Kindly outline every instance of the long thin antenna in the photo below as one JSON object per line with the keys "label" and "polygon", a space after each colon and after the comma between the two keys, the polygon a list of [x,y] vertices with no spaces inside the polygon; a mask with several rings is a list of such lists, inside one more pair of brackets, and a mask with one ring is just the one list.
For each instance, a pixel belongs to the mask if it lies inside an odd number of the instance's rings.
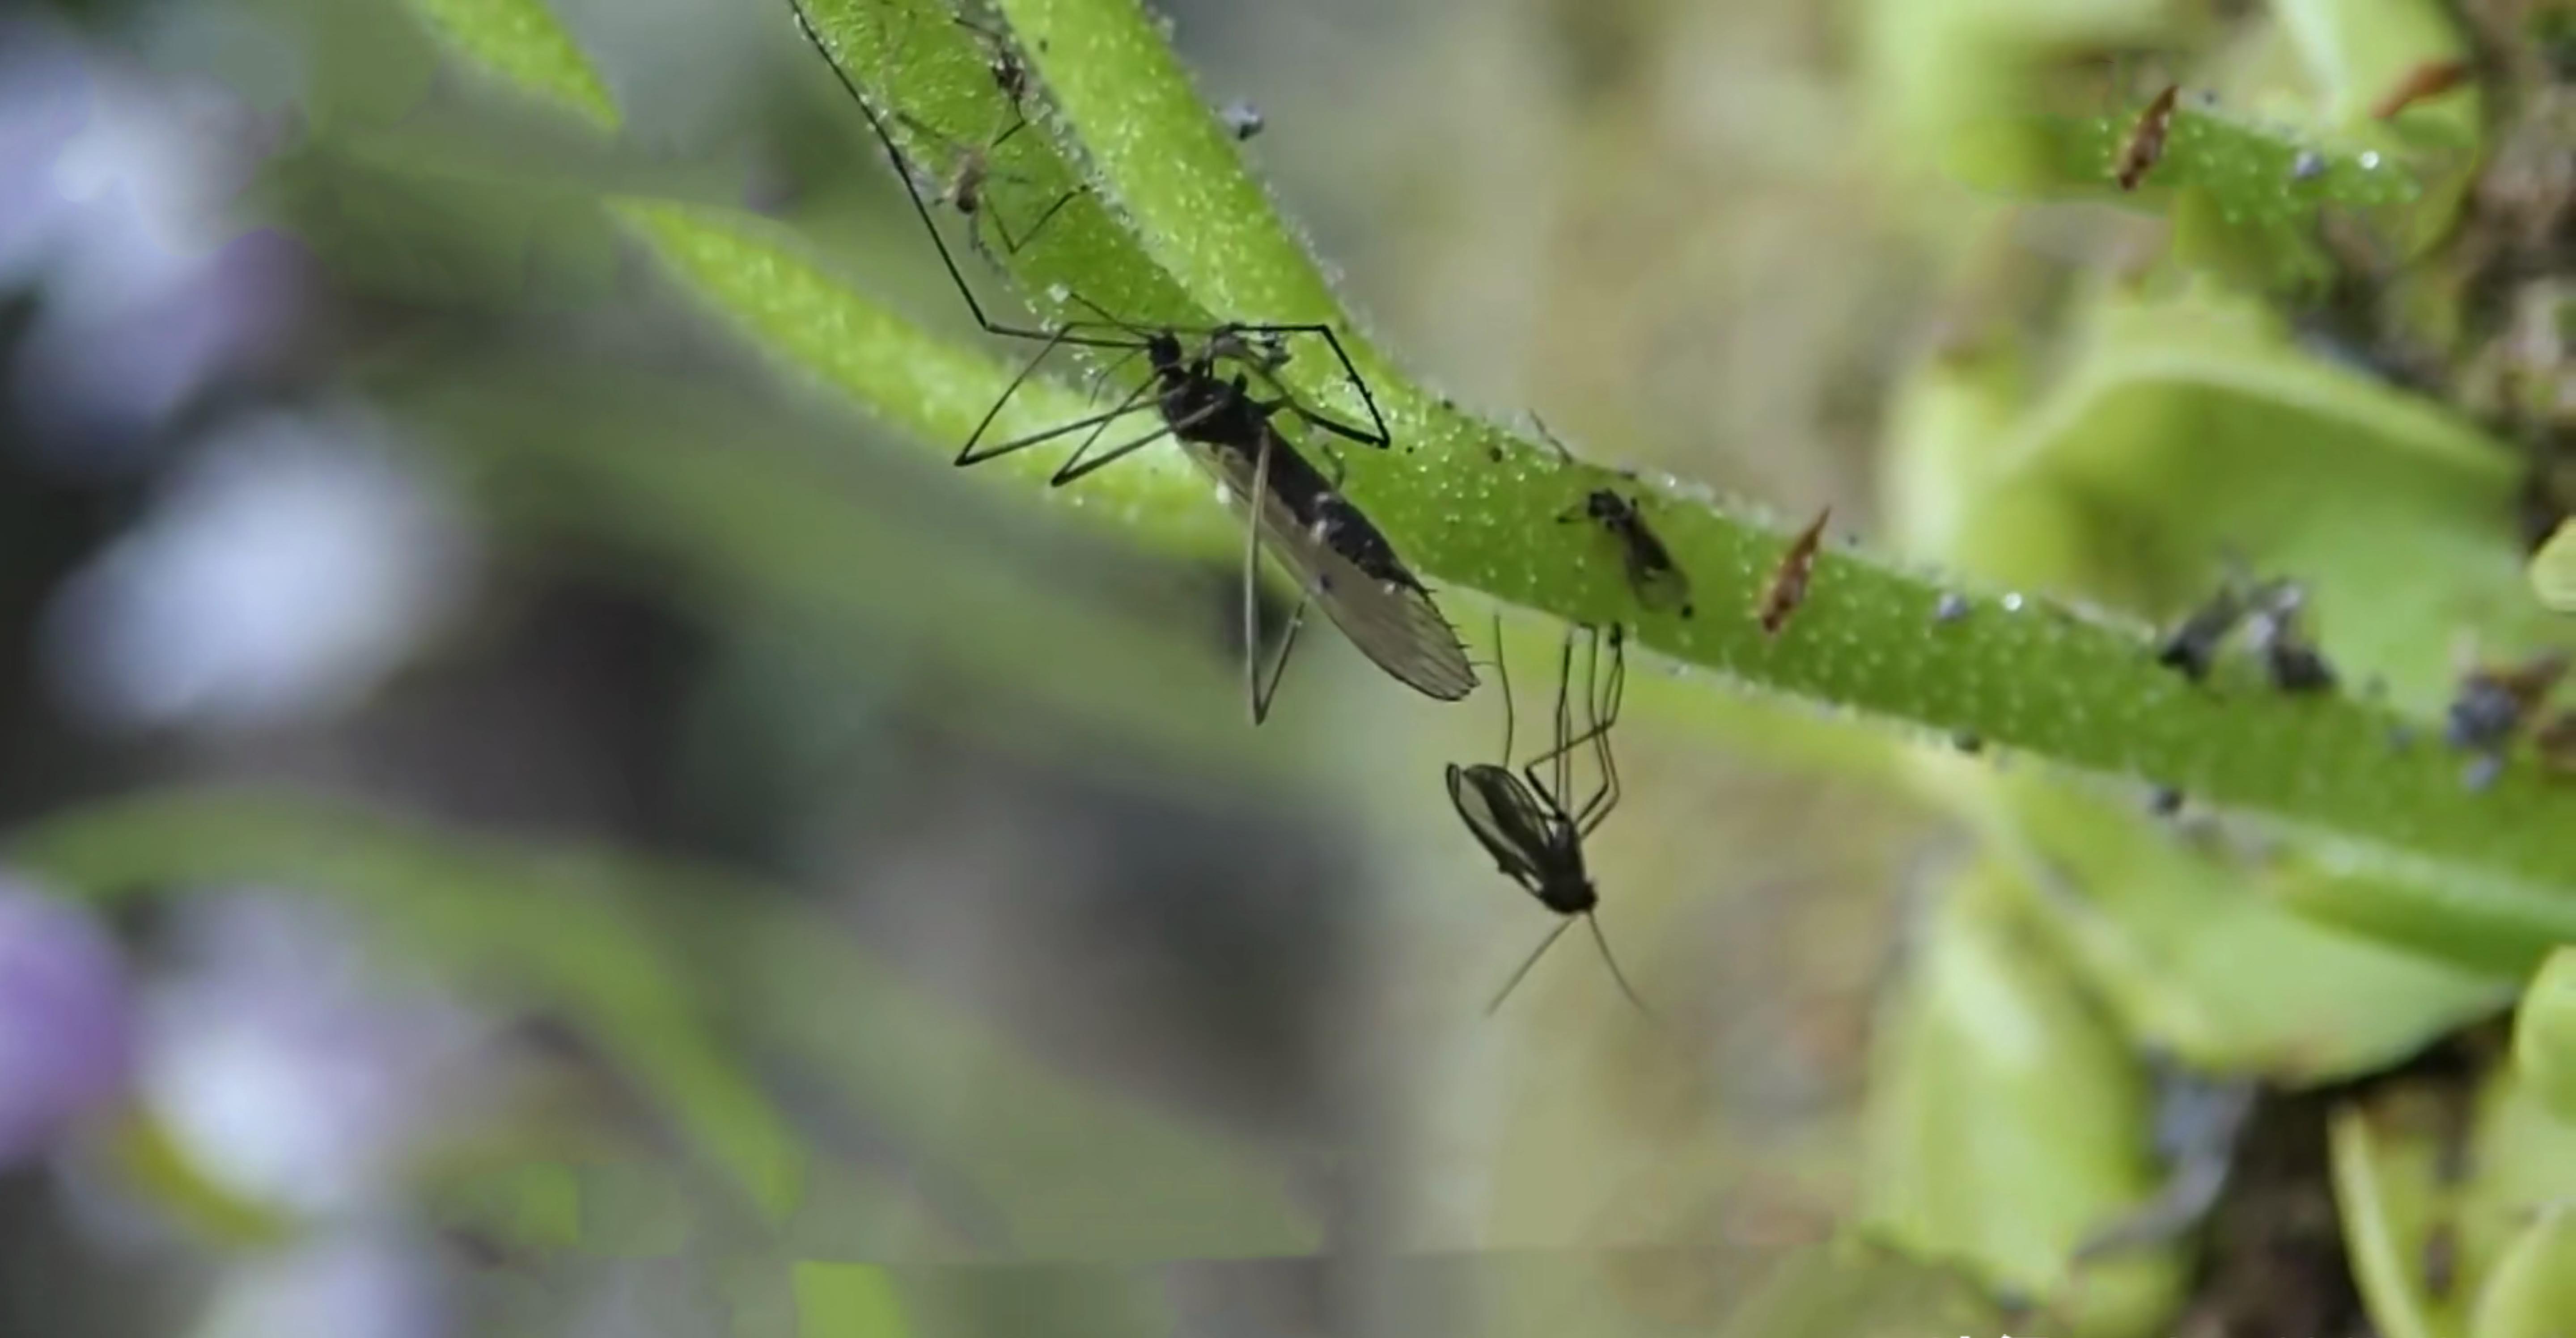
{"label": "long thin antenna", "polygon": [[1535,964],[1571,925],[1572,921],[1569,917],[1562,920],[1524,961],[1489,1005],[1486,1013],[1489,1017],[1494,1014]]}

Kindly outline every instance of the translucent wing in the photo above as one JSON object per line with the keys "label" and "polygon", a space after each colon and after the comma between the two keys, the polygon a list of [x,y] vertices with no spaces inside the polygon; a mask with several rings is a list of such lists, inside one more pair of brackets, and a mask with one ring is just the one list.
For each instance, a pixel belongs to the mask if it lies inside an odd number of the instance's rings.
{"label": "translucent wing", "polygon": [[1464,698],[1478,682],[1459,636],[1412,573],[1398,561],[1381,533],[1280,437],[1271,434],[1266,497],[1253,498],[1256,460],[1250,452],[1184,440],[1189,456],[1217,478],[1240,504],[1260,507],[1263,546],[1289,570],[1302,588],[1360,651],[1395,679],[1435,699],[1449,701]]}
{"label": "translucent wing", "polygon": [[1660,611],[1687,611],[1691,605],[1690,586],[1686,575],[1658,548],[1654,551],[1660,562],[1640,560],[1632,553],[1628,569],[1631,585],[1640,605]]}
{"label": "translucent wing", "polygon": [[1476,764],[1462,767],[1452,763],[1446,773],[1448,791],[1458,813],[1470,831],[1496,861],[1502,872],[1536,891],[1545,880],[1550,847],[1548,815],[1514,772],[1494,764]]}

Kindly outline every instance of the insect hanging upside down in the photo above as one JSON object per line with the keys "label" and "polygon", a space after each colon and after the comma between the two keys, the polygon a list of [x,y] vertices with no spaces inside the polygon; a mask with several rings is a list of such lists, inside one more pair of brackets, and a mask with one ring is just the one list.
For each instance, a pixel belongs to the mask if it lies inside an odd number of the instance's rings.
{"label": "insect hanging upside down", "polygon": [[[1594,916],[1601,899],[1587,867],[1583,844],[1617,805],[1621,790],[1609,739],[1624,692],[1624,640],[1615,625],[1607,632],[1569,629],[1560,656],[1554,744],[1515,772],[1511,765],[1512,719],[1508,676],[1503,675],[1506,727],[1502,763],[1451,764],[1445,771],[1447,790],[1461,819],[1504,874],[1562,919],[1498,991],[1486,1012],[1493,1014],[1578,916],[1586,922],[1619,989],[1642,1015],[1653,1017],[1622,973]],[[1578,635],[1588,635],[1583,692],[1585,723],[1577,733],[1570,700],[1575,672],[1575,643]],[[1574,757],[1588,750],[1597,770],[1596,788],[1571,809]],[[1606,638],[1610,663],[1604,679],[1600,663]],[[1497,618],[1498,676],[1500,634]]]}

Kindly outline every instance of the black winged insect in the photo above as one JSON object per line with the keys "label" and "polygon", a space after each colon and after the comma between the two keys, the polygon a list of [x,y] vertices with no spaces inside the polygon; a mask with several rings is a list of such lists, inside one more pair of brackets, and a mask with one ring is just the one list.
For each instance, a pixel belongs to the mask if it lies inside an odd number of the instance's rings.
{"label": "black winged insect", "polygon": [[[1583,500],[1558,515],[1560,524],[1588,520],[1603,529],[1620,548],[1626,579],[1639,603],[1648,609],[1673,611],[1686,618],[1693,615],[1689,581],[1645,518],[1640,502],[1609,487],[1590,490]],[[1574,463],[1573,452],[1533,415],[1538,430],[1568,464]]]}
{"label": "black winged insect", "polygon": [[[1275,422],[1283,412],[1310,430],[1383,450],[1392,442],[1373,397],[1331,326],[1324,323],[1225,323],[1203,329],[1145,328],[1118,319],[1074,293],[1063,296],[1101,318],[1034,328],[993,321],[967,284],[895,137],[797,0],[789,0],[801,30],[866,118],[976,323],[987,333],[1039,345],[967,440],[955,462],[963,467],[1082,434],[1050,482],[1062,487],[1164,439],[1174,440],[1249,514],[1244,611],[1248,692],[1255,724],[1265,718],[1308,603],[1317,604],[1357,647],[1391,677],[1439,701],[1461,700],[1478,684],[1462,641],[1380,530],[1341,493],[1338,456],[1330,479],[1291,444]],[[1109,408],[1040,431],[992,443],[984,440],[1005,407],[1054,351],[1070,347],[1113,358],[1098,370],[1096,381],[1141,356],[1149,375]],[[1368,413],[1370,427],[1350,423],[1302,403],[1277,376],[1296,337],[1322,339]],[[1260,664],[1254,591],[1265,546],[1295,577],[1301,597],[1268,672]],[[1026,91],[1026,75],[1002,46],[993,59],[997,85],[1014,102]],[[1103,437],[1118,423],[1141,417],[1152,426],[1095,453]]]}
{"label": "black winged insect", "polygon": [[[1493,1014],[1578,916],[1586,922],[1619,989],[1640,1012],[1652,1017],[1619,968],[1594,915],[1600,899],[1586,864],[1582,842],[1608,817],[1620,798],[1620,783],[1609,738],[1624,694],[1624,639],[1620,628],[1570,630],[1561,650],[1552,746],[1515,771],[1511,766],[1512,720],[1508,675],[1502,667],[1498,621],[1496,666],[1507,704],[1503,763],[1450,764],[1445,773],[1449,797],[1470,831],[1506,875],[1562,919],[1512,975],[1486,1010]],[[1598,770],[1595,788],[1571,809],[1574,756],[1588,749]],[[1584,657],[1584,724],[1578,734],[1572,706],[1576,639],[1589,638]],[[1604,640],[1608,645],[1606,677],[1601,668]]]}

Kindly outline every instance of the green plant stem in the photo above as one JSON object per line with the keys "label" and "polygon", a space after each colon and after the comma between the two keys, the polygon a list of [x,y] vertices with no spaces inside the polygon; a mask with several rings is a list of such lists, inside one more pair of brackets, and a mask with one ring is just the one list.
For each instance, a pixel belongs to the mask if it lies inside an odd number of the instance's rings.
{"label": "green plant stem", "polygon": [[[2154,664],[2145,627],[1993,590],[1968,594],[1965,616],[1936,621],[1944,584],[1835,543],[1817,559],[1809,601],[1774,638],[1752,616],[1786,547],[1785,529],[1676,486],[1557,459],[1550,449],[1457,411],[1371,357],[1365,369],[1401,445],[1393,452],[1350,451],[1349,491],[1425,575],[1577,622],[1631,622],[1645,648],[1733,684],[2036,755],[2080,770],[2179,787],[2193,798],[2330,842],[2338,867],[2385,867],[2408,882],[2463,873],[2552,895],[2576,892],[2576,792],[2517,762],[2483,791],[2462,785],[2459,759],[2432,748],[2393,750],[2394,712],[2344,696],[2290,697],[2268,690],[2247,665],[2226,664],[2209,684],[2193,684]],[[1259,188],[1200,179],[1242,175],[1230,152],[1209,153],[1210,120],[1174,64],[1137,35],[1151,30],[1131,0],[1010,0],[1009,13],[1040,26],[1022,34],[1062,99],[1062,116],[1046,123],[1086,145],[1099,187],[1066,209],[1068,227],[1002,260],[1041,303],[1058,284],[1147,295],[1133,319],[1174,320],[1212,308],[1244,320],[1312,315],[1284,229],[1204,216],[1209,207],[1250,208]],[[1644,611],[1627,591],[1618,548],[1592,526],[1559,520],[1592,489],[1614,486],[1642,495],[1646,512],[1695,588],[1696,618]],[[915,25],[907,50],[955,45],[951,59],[845,60],[860,84],[927,121],[982,96],[998,105],[972,40],[937,22]],[[941,444],[961,441],[974,424],[947,403],[878,405]],[[1041,194],[1075,180],[1052,152],[1013,161]],[[821,5],[827,32],[862,35],[878,27],[856,0]],[[1219,290],[1176,299],[1159,256]],[[1302,348],[1290,373],[1312,388],[1339,378]],[[1222,307],[1233,292],[1276,292],[1287,312]],[[757,251],[755,230],[699,214],[695,221]],[[723,307],[745,283],[710,283],[704,271],[688,276]],[[951,362],[959,352],[925,339],[908,355]],[[1091,197],[1111,195],[1135,230],[1122,229]],[[812,359],[771,331],[766,339],[792,358]],[[1223,240],[1193,259],[1200,228]],[[1216,281],[1239,266],[1270,275]]]}

